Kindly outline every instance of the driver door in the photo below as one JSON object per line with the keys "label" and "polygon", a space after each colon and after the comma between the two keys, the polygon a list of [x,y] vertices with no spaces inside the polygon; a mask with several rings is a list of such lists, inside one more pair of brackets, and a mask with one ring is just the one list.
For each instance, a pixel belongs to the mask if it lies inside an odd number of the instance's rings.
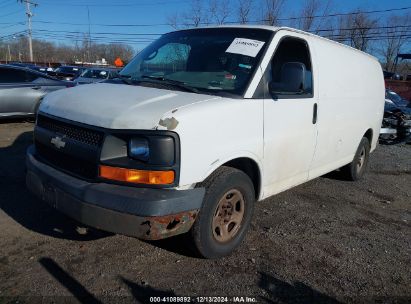
{"label": "driver door", "polygon": [[[304,182],[308,180],[308,174],[315,150],[317,137],[316,113],[317,109],[317,95],[314,89],[313,72],[309,42],[303,38],[287,36],[279,37],[277,48],[265,73],[268,91],[265,95],[264,104],[264,163],[266,184],[265,189],[265,195],[269,196]],[[299,84],[291,88],[293,82]],[[296,80],[297,76],[301,77]]]}

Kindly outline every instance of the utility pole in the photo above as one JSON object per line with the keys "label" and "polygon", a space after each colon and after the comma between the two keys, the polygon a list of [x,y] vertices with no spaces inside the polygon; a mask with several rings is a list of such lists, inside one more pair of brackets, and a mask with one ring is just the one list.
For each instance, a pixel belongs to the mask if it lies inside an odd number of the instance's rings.
{"label": "utility pole", "polygon": [[33,13],[31,11],[31,6],[32,4],[35,8],[36,7],[39,5],[36,3],[32,2],[29,0],[17,0],[21,3],[25,3],[26,5],[26,14],[28,18],[28,26],[29,44],[29,56],[30,62],[33,62],[33,57],[32,38],[32,31],[31,18],[33,17]]}
{"label": "utility pole", "polygon": [[[12,61],[11,60],[10,45],[9,44],[7,45],[8,49],[8,62]],[[7,64],[7,59],[6,62]]]}
{"label": "utility pole", "polygon": [[91,48],[91,30],[90,19],[90,15],[89,6],[87,6],[88,20],[88,49],[87,47],[88,51],[88,62],[91,62],[90,54]]}

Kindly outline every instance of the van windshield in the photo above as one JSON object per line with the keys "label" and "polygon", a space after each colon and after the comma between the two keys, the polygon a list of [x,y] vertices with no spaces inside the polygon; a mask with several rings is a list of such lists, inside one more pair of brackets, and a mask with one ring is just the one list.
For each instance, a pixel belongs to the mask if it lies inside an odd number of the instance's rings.
{"label": "van windshield", "polygon": [[264,51],[268,44],[273,32],[261,29],[241,28],[211,28],[209,29],[198,29],[179,31],[165,34],[142,51],[119,73],[121,77],[137,84],[149,82],[172,86],[176,84],[202,93],[217,94],[224,92],[239,95],[243,95]]}

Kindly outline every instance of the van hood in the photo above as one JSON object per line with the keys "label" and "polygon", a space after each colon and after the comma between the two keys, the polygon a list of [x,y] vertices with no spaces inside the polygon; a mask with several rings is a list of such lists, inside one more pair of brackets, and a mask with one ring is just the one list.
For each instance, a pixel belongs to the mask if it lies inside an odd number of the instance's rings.
{"label": "van hood", "polygon": [[98,83],[96,84],[82,85],[67,89],[60,90],[46,95],[40,106],[39,111],[44,113],[74,121],[101,127],[115,129],[157,129],[160,120],[166,113],[187,105],[214,99],[219,99],[220,97],[193,93],[152,88],[122,84]]}

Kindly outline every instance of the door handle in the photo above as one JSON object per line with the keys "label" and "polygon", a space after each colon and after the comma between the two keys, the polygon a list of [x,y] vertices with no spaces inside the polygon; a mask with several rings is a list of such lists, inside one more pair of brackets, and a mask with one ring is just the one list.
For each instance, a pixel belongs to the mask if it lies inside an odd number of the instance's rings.
{"label": "door handle", "polygon": [[41,89],[41,86],[35,86],[30,88],[34,89],[32,90],[37,90]]}
{"label": "door handle", "polygon": [[318,107],[317,103],[314,103],[313,108],[313,112],[312,123],[315,124],[316,124],[317,120],[317,115],[318,117],[317,111],[318,113]]}

